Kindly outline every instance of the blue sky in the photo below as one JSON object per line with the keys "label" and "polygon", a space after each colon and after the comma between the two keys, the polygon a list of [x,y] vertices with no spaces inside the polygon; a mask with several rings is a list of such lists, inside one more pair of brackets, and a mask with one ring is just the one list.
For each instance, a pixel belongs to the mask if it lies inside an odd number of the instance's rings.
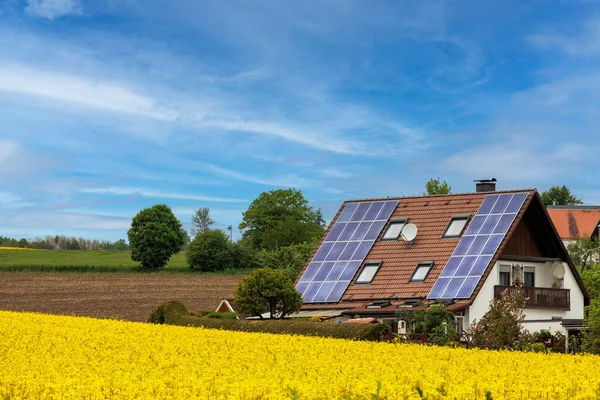
{"label": "blue sky", "polygon": [[473,179],[497,177],[499,189],[535,187],[542,191],[555,184],[567,184],[585,203],[600,204],[598,127],[600,123],[600,4],[595,1],[354,1],[350,0],[282,1],[1,0],[0,13],[0,235],[19,237],[60,234],[112,240],[125,237],[133,214],[156,203],[168,203],[187,228],[194,208],[209,207],[218,227],[237,226],[247,205],[263,191],[284,187],[300,188],[314,207],[321,207],[328,222],[344,199],[422,194],[426,180],[438,176],[450,183],[454,192],[473,191]]}

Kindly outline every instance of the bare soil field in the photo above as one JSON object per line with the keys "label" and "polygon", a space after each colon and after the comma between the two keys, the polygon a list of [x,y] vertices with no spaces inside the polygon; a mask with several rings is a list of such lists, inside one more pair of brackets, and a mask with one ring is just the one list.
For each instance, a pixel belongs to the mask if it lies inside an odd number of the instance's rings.
{"label": "bare soil field", "polygon": [[73,274],[53,273],[34,273],[0,272],[0,309],[7,310],[85,316],[100,318],[115,318],[133,321],[146,321],[153,309],[163,302],[173,299],[181,300],[189,311],[214,310],[223,298],[232,298],[235,287],[245,275],[209,275],[153,273],[77,273]]}

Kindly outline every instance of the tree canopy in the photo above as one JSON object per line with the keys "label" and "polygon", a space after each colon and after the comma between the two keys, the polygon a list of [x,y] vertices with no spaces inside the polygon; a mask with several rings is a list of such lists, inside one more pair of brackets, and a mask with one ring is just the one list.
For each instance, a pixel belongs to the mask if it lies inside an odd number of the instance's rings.
{"label": "tree canopy", "polygon": [[292,280],[284,270],[274,270],[267,267],[254,270],[245,278],[241,281],[235,291],[235,302],[243,313],[263,318],[262,314],[268,311],[271,318],[283,318],[290,313],[300,310],[302,303],[302,299],[301,295],[295,288]]}
{"label": "tree canopy", "polygon": [[451,193],[451,188],[446,181],[441,182],[439,177],[436,178],[432,178],[425,184],[426,190],[425,196],[426,195],[447,194]]}
{"label": "tree canopy", "polygon": [[201,271],[219,271],[231,267],[233,259],[231,248],[232,244],[229,240],[228,236],[223,231],[216,229],[207,229],[197,234],[190,244],[187,254],[188,264],[192,270]]}
{"label": "tree canopy", "polygon": [[279,189],[261,193],[250,205],[247,211],[243,213],[242,221],[238,227],[243,231],[242,240],[248,242],[254,249],[274,249],[300,243],[310,242],[314,243],[323,234],[324,224],[320,211],[312,208],[299,190],[293,189]]}
{"label": "tree canopy", "polygon": [[172,255],[179,252],[185,241],[185,232],[182,227],[181,223],[174,215],[169,207],[163,204],[157,204],[152,207],[141,210],[132,220],[131,227],[128,232],[132,260],[140,262],[143,268],[160,268],[165,266]]}
{"label": "tree canopy", "polygon": [[569,188],[565,185],[561,186],[552,186],[546,191],[541,194],[542,200],[545,206],[554,205],[565,205],[584,204],[581,200],[572,194]]}

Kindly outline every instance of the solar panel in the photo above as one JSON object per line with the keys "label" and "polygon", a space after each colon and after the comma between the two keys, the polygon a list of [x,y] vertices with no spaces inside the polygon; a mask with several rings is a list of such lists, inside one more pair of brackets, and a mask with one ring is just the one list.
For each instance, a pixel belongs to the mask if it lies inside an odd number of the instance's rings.
{"label": "solar panel", "polygon": [[491,194],[486,196],[456,247],[452,255],[428,295],[428,299],[446,299],[469,298],[482,277],[503,240],[527,197],[527,193]]}
{"label": "solar panel", "polygon": [[393,201],[358,202],[347,203],[298,282],[296,289],[302,294],[304,302],[336,302],[340,299],[358,270],[398,203]]}

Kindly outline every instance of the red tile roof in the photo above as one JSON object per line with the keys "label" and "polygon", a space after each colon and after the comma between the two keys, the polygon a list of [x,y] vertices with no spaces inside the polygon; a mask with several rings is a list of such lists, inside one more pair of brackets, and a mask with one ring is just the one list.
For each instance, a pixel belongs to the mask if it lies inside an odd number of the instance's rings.
{"label": "red tile roof", "polygon": [[[377,240],[364,261],[382,261],[382,265],[370,285],[364,285],[351,283],[339,303],[318,305],[306,304],[303,308],[356,308],[358,301],[362,303],[374,299],[389,299],[426,298],[430,290],[459,242],[460,238],[446,238],[442,237],[453,216],[460,215],[474,215],[485,197],[490,194],[524,192],[529,194],[524,206],[506,236],[508,238],[520,220],[526,207],[536,192],[535,190],[516,190],[518,191],[468,193],[460,194],[394,198],[373,200],[398,200],[399,202],[390,219],[399,218],[409,218],[409,222],[418,225],[418,235],[411,244],[402,240],[386,241]],[[433,266],[425,281],[420,283],[409,283],[410,279],[418,263],[433,260]],[[329,227],[333,225],[347,203],[370,200],[354,200],[345,202]],[[471,298],[474,298],[485,280],[490,269],[486,273]],[[505,239],[491,265],[495,262],[508,239]],[[328,230],[321,241],[326,237]]]}
{"label": "red tile roof", "polygon": [[550,206],[547,211],[562,240],[574,240],[578,238],[591,235],[600,221],[600,208],[584,208],[584,206],[575,206],[571,208],[554,208]]}

